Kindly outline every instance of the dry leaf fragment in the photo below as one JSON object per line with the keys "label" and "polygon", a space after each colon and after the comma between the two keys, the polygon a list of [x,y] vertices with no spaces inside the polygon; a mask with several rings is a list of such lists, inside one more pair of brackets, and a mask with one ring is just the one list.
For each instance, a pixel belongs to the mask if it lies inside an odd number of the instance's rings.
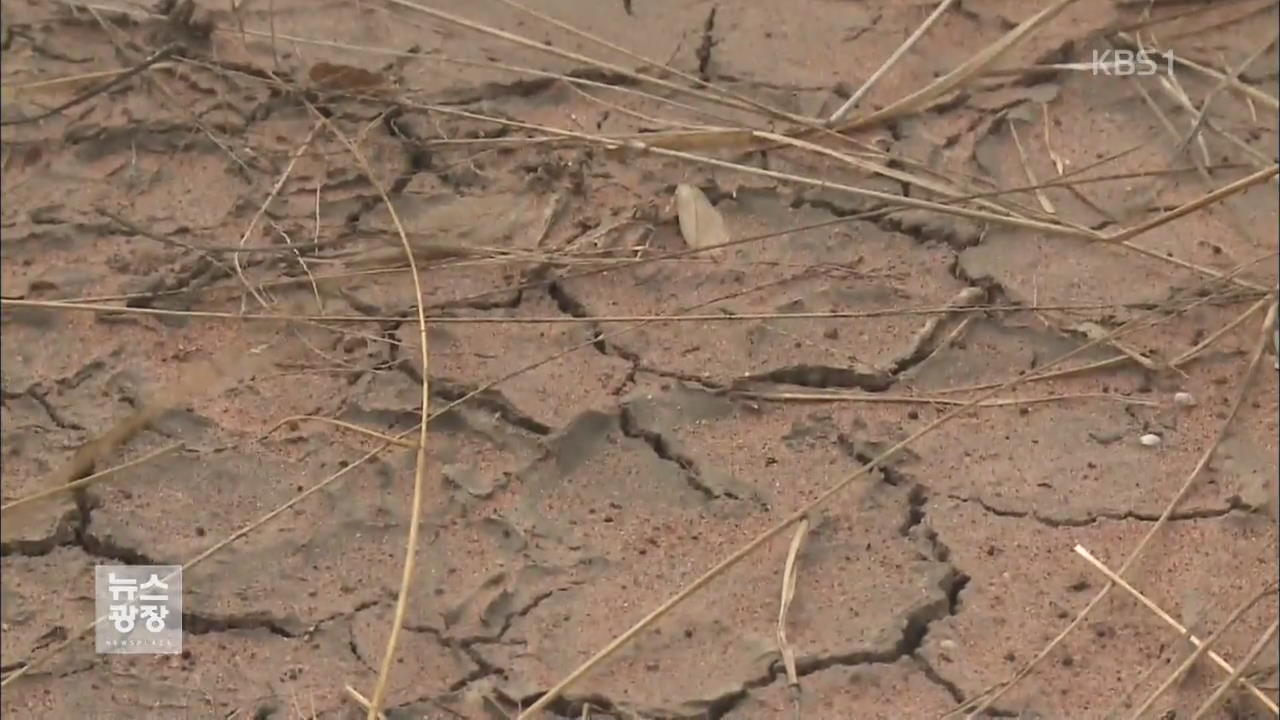
{"label": "dry leaf fragment", "polygon": [[676,207],[681,234],[689,248],[706,248],[725,244],[730,240],[723,218],[700,189],[694,186],[682,183],[678,185],[675,191]]}
{"label": "dry leaf fragment", "polygon": [[726,129],[709,129],[692,131],[673,131],[658,133],[645,133],[634,138],[648,147],[692,152],[697,151],[703,152],[745,146],[751,142],[753,135],[750,130]]}
{"label": "dry leaf fragment", "polygon": [[317,62],[310,69],[308,74],[310,81],[322,90],[355,92],[382,89],[387,85],[386,80],[379,74],[357,67],[346,65],[323,62]]}

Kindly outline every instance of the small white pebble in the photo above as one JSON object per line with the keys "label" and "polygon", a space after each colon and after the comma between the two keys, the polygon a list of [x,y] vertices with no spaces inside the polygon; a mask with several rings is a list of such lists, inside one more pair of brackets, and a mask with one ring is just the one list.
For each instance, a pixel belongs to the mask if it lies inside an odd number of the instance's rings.
{"label": "small white pebble", "polygon": [[1183,407],[1194,407],[1197,403],[1195,399],[1190,393],[1184,392],[1178,392],[1173,395],[1173,400],[1176,405]]}
{"label": "small white pebble", "polygon": [[1150,447],[1156,446],[1161,443],[1162,439],[1159,435],[1149,433],[1141,436],[1139,439],[1140,444]]}

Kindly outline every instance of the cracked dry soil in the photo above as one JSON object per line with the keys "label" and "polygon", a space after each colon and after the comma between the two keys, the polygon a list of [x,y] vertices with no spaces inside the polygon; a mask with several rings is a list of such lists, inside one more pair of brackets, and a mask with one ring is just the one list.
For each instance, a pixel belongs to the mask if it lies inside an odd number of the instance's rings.
{"label": "cracked dry soil", "polygon": [[[181,447],[69,496],[5,512],[0,549],[0,664],[7,673],[64,642],[93,617],[93,564],[186,562],[341,469],[344,475],[185,573],[185,652],[175,656],[98,656],[84,637],[3,689],[5,718],[358,718],[343,684],[370,693],[385,643],[403,559],[414,451],[399,447],[351,468],[377,441],[314,421],[280,419],[318,415],[394,434],[416,425],[424,373],[435,411],[482,390],[432,420],[422,547],[385,715],[392,720],[510,717],[666,597],[950,406],[919,402],[785,402],[775,393],[837,389],[888,400],[1005,381],[1085,344],[1081,322],[1114,327],[1200,281],[1196,274],[1146,255],[905,209],[729,247],[721,259],[623,263],[684,248],[668,199],[678,181],[702,187],[740,239],[880,210],[879,200],[651,157],[623,157],[586,147],[493,144],[532,132],[423,109],[426,104],[602,135],[654,131],[672,107],[600,87],[634,88],[632,77],[556,59],[370,3],[281,0],[245,5],[238,21],[220,3],[197,3],[212,37],[158,18],[30,2],[4,5],[3,80],[9,86],[119,67],[176,37],[181,55],[139,80],[41,122],[5,127],[1,275],[5,299],[119,301],[133,313],[6,307],[3,317],[3,502],[182,443]],[[1152,525],[1219,429],[1254,339],[1252,320],[1175,376],[1131,363],[1027,385],[1019,396],[1079,395],[1071,401],[980,408],[938,428],[845,491],[811,520],[788,622],[807,718],[936,718],[1009,676],[1059,632],[1105,581],[1070,550],[1079,543],[1116,568]],[[828,115],[926,16],[929,2],[531,2],[532,6],[710,82],[796,114]],[[792,703],[775,636],[785,541],[776,541],[728,572],[575,685],[550,710],[557,717],[754,720],[791,717]],[[1053,176],[1052,152],[1076,168],[1140,145],[1106,165],[1114,175],[1170,166],[1162,127],[1126,82],[1059,70],[990,77],[922,112],[859,136],[902,159],[1009,187],[1028,184],[1007,117],[1033,118],[1018,137],[1038,178]],[[1268,360],[1226,443],[1129,580],[1203,636],[1277,571],[1277,380]],[[1006,718],[1097,718],[1156,687],[1185,653],[1177,634],[1129,597],[1116,593],[990,712]],[[1267,184],[1144,236],[1149,248],[1222,272],[1277,248],[1275,187]],[[429,368],[419,362],[412,282],[405,272],[369,271],[403,261],[391,215],[338,138],[316,127],[298,92],[280,89],[266,72],[305,86],[319,63],[360,68],[399,87],[404,104],[317,90],[305,96],[359,143],[422,261],[425,307],[454,321],[431,324]],[[880,108],[947,71],[1032,13],[1032,2],[960,2],[864,101]],[[1207,192],[1193,172],[1159,182],[1129,179],[1049,191],[1060,217],[1094,229],[1130,222]],[[1237,63],[1275,26],[1275,7],[1222,2],[1224,8],[1166,25],[1169,41],[1206,64]],[[1081,0],[1006,59],[1007,67],[1086,59],[1100,30],[1134,15],[1108,0]],[[1229,322],[1246,304],[1230,299],[1198,306],[1128,340],[1148,357],[1171,359]],[[923,194],[900,180],[777,150],[738,160],[896,195]],[[493,3],[445,3],[469,18],[594,58],[600,48]],[[965,291],[991,305],[1093,305],[1094,309],[944,315],[924,333],[927,316],[871,311],[945,305]],[[69,457],[161,397],[168,408],[94,464],[64,477]],[[1266,158],[1276,155],[1276,124],[1228,97],[1214,111]],[[1204,664],[1158,702],[1151,717],[1187,717],[1223,676]],[[539,67],[598,83],[590,96],[557,81],[428,60],[424,53]],[[1278,610],[1271,596],[1219,640],[1222,656],[1240,658]],[[345,322],[259,322],[168,313],[187,310],[344,316]],[[29,114],[72,97],[75,89],[4,99]],[[1275,91],[1275,47],[1241,77]],[[631,326],[596,318],[683,313],[702,319]],[[242,275],[271,307],[265,310],[226,267],[243,234]],[[1231,695],[1219,717],[1264,717],[1245,695]],[[1240,274],[1265,288],[1276,284],[1275,257]],[[755,318],[764,313],[868,313],[862,317]],[[259,220],[253,219],[295,154],[298,160]],[[607,272],[583,276],[576,260],[612,260]],[[1241,149],[1218,143],[1222,163],[1249,161]],[[1196,407],[1173,409],[1172,392],[1192,392]],[[487,387],[574,345],[580,349]],[[721,123],[747,123],[745,113],[722,109]],[[1164,439],[1156,449],[1135,442],[1149,431]],[[333,43],[400,52],[390,58]],[[1081,361],[1113,357],[1099,345]]]}

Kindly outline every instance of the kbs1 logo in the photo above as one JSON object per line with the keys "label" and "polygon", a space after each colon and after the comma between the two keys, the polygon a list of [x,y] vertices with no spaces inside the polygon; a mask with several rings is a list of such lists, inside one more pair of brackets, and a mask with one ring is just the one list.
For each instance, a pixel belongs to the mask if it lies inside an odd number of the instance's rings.
{"label": "kbs1 logo", "polygon": [[1153,76],[1163,71],[1172,76],[1174,60],[1172,53],[1161,54],[1150,54],[1141,50],[1109,49],[1104,51],[1094,50],[1091,68],[1093,75],[1120,76]]}

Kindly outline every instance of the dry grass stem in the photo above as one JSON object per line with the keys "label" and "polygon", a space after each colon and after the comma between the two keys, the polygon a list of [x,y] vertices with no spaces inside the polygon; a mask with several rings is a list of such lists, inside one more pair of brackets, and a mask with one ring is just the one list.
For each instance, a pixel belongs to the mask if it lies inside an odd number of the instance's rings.
{"label": "dry grass stem", "polygon": [[[1115,244],[1148,257],[1212,277],[1222,277],[1221,273],[1162,252],[1155,251],[1133,244],[1131,239],[1154,228],[1213,204],[1243,189],[1270,179],[1280,173],[1280,164],[1265,168],[1132,228],[1105,235],[1089,229],[964,208],[946,204],[886,193],[784,172],[768,170],[680,151],[657,147],[637,141],[621,143],[585,133],[557,129],[482,115],[444,106],[412,105],[423,109],[575,138],[614,149],[652,154],[790,183],[827,189],[878,200],[890,206],[909,207],[1013,227],[1039,231],[1050,235],[1089,239]],[[1266,289],[1242,279],[1234,279],[1235,284],[1261,291]],[[773,133],[751,131],[752,136],[768,139],[781,137]],[[755,238],[745,238],[734,243],[750,242]]]}
{"label": "dry grass stem", "polygon": [[[1018,10],[966,7],[953,0],[928,0],[908,9],[883,7],[906,27],[892,28],[860,6],[838,27],[823,27],[804,39],[805,49],[841,42],[851,49],[861,33],[902,33],[883,46],[887,59],[856,53],[865,77],[846,100],[826,79],[784,78],[730,65],[743,56],[732,32],[777,21],[761,8],[719,8],[681,8],[669,37],[646,37],[631,50],[625,33],[658,28],[648,7],[633,15],[632,0],[619,7],[564,10],[565,21],[529,0],[499,0],[496,7],[449,6],[418,0],[286,6],[273,0],[228,0],[214,12],[188,0],[124,7],[58,0],[53,18],[29,22],[30,9],[5,11],[5,40],[18,44],[17,75],[41,80],[0,83],[0,101],[28,98],[37,107],[69,96],[75,99],[46,113],[56,119],[6,133],[0,163],[6,171],[16,167],[24,202],[56,173],[60,182],[126,178],[128,192],[111,194],[68,188],[68,197],[87,197],[88,223],[58,215],[71,204],[7,221],[17,239],[6,238],[6,255],[43,252],[45,239],[87,228],[100,236],[89,249],[112,252],[122,232],[148,242],[126,242],[107,265],[116,275],[153,272],[158,282],[110,282],[57,276],[59,257],[17,270],[19,297],[0,297],[6,332],[25,333],[51,316],[98,338],[119,326],[116,345],[180,342],[165,361],[208,364],[152,398],[126,397],[137,409],[91,437],[52,473],[9,470],[7,480],[38,483],[0,506],[5,521],[72,492],[82,512],[75,542],[90,540],[84,489],[128,476],[142,465],[185,448],[177,442],[152,450],[129,447],[160,415],[224,380],[244,381],[249,392],[272,386],[263,403],[267,418],[235,416],[253,402],[230,392],[205,414],[231,438],[220,451],[257,442],[262,452],[310,450],[315,437],[334,441],[321,457],[304,456],[328,473],[336,456],[340,469],[309,485],[283,485],[284,499],[263,515],[233,520],[229,534],[199,542],[213,544],[186,560],[166,581],[330,492],[357,467],[374,474],[369,461],[396,448],[413,449],[413,483],[407,507],[401,497],[394,516],[404,523],[402,564],[394,556],[379,575],[398,577],[394,607],[377,624],[390,620],[368,697],[342,679],[350,663],[325,670],[322,713],[351,712],[373,720],[404,714],[404,688],[392,685],[393,669],[428,660],[408,657],[403,642],[454,654],[449,678],[425,678],[410,697],[448,696],[483,714],[529,720],[541,712],[572,706],[583,716],[631,716],[632,695],[605,698],[600,687],[574,686],[651,631],[694,595],[711,587],[731,569],[790,533],[780,584],[775,629],[778,661],[768,667],[771,681],[784,669],[788,695],[774,711],[782,716],[788,703],[799,720],[826,678],[806,677],[803,699],[796,652],[811,666],[814,661],[787,636],[796,597],[801,552],[821,511],[852,487],[874,482],[905,449],[966,415],[979,415],[993,427],[1017,427],[1026,405],[1075,404],[1045,409],[1039,423],[1055,423],[1062,413],[1085,418],[1091,402],[1122,403],[1097,409],[1159,423],[1213,418],[1207,445],[1179,448],[1159,462],[1178,462],[1184,449],[1194,456],[1167,478],[1171,497],[1162,490],[1134,548],[1107,549],[1125,558],[1114,571],[1079,544],[1073,550],[1107,579],[1073,617],[1066,615],[1012,665],[992,676],[1002,680],[978,694],[930,676],[956,700],[941,696],[936,716],[974,720],[989,711],[1051,656],[1117,586],[1179,634],[1178,662],[1170,663],[1165,649],[1148,671],[1135,666],[1112,716],[1146,717],[1205,657],[1227,677],[1194,711],[1202,719],[1231,691],[1280,717],[1279,708],[1256,657],[1274,646],[1278,623],[1274,620],[1246,657],[1229,663],[1214,649],[1262,599],[1272,599],[1280,580],[1258,591],[1253,584],[1222,623],[1207,635],[1187,608],[1180,622],[1130,584],[1135,569],[1169,521],[1201,514],[1180,509],[1212,465],[1220,464],[1243,424],[1256,434],[1256,422],[1243,420],[1261,364],[1274,343],[1280,369],[1280,329],[1274,271],[1249,269],[1276,256],[1273,237],[1254,221],[1261,191],[1243,191],[1280,180],[1280,161],[1269,154],[1275,131],[1266,113],[1280,108],[1263,65],[1272,65],[1279,33],[1254,26],[1260,18],[1272,19],[1280,0],[1229,0],[1186,7],[1182,0],[1114,0],[1116,21],[1100,19],[1072,0],[1046,0]],[[428,433],[443,426],[437,419],[470,402],[478,414],[465,416],[503,457],[479,470],[501,469],[503,498],[521,499],[530,486],[524,469],[564,471],[555,454],[566,411],[600,389],[617,413],[625,413],[636,395],[691,392],[717,408],[731,408],[734,424],[768,412],[772,418],[855,416],[875,437],[853,465],[780,503],[763,503],[747,524],[708,543],[658,596],[625,580],[635,593],[626,616],[615,615],[604,625],[582,631],[568,663],[535,635],[514,639],[554,603],[532,613],[544,589],[503,587],[491,611],[505,614],[516,593],[529,590],[533,603],[492,626],[484,608],[481,624],[497,629],[491,656],[471,653],[446,611],[443,628],[414,626],[408,616],[424,571],[437,578],[432,513],[428,513]],[[1085,91],[1080,108],[1080,73],[1099,73],[1098,63],[1070,62],[1098,46],[1130,50],[1181,68],[1149,78],[1116,78],[1117,94]],[[1096,146],[1080,147],[1079,120],[1121,102],[1128,114],[1139,97],[1161,129],[1126,151],[1116,149],[1129,132],[1111,133]],[[7,659],[0,688],[26,676],[16,690],[48,680],[50,659],[79,643],[108,616],[33,642],[23,655]],[[39,383],[57,381],[57,400],[80,401],[64,393],[69,362],[93,359],[60,347],[26,391],[20,410],[37,415],[36,431],[47,432],[47,417],[78,441],[85,428],[59,418]],[[1040,303],[1042,284],[1070,300],[1128,280],[1128,267],[1102,267],[1094,278],[1076,279],[1071,272],[1116,255],[1140,268],[1160,264],[1152,277],[1158,288],[1125,288],[1148,302]],[[175,195],[165,163],[201,152],[192,183],[217,177],[227,208],[215,199],[191,215]],[[401,391],[406,373],[411,380],[412,428],[390,418],[404,417],[371,405],[365,415],[395,425],[393,430],[338,419],[366,392],[380,399]],[[65,24],[73,39],[96,37],[94,55],[60,57],[39,47],[37,34]],[[287,685],[267,690],[292,716],[317,718],[315,690]],[[566,374],[585,378],[582,391],[549,410],[527,407],[528,397],[547,398],[546,382],[562,382]],[[91,158],[83,145],[69,164],[60,145],[143,128],[149,137],[126,138]],[[876,524],[894,538],[934,509],[931,484],[913,486],[907,528]],[[1210,28],[1250,34],[1232,59],[1197,36]],[[451,399],[433,410],[429,377],[461,366]],[[833,389],[848,373],[869,368],[884,382],[880,392]],[[320,10],[337,12],[352,24],[331,37],[307,37]],[[659,328],[650,340],[667,352],[658,359],[614,340],[645,328]],[[114,50],[124,69],[68,74],[69,63],[97,61]],[[747,682],[737,698],[766,704],[783,693],[780,683],[767,690]],[[1195,214],[1211,216],[1205,226],[1179,227],[1161,239],[1140,236]],[[593,348],[605,356],[525,377],[574,353]],[[351,85],[320,80],[321,65],[375,80]],[[832,219],[748,236],[741,231],[784,224],[786,215]],[[143,90],[118,107],[121,93],[89,103],[100,92],[131,80]],[[473,448],[451,433],[430,454],[449,458]],[[967,579],[946,552],[939,535],[932,558],[955,579]],[[441,575],[438,595],[464,593],[473,579]],[[235,348],[234,368],[197,354],[214,346]],[[796,62],[798,51],[765,32],[779,47],[773,71]],[[711,342],[731,348],[743,333],[750,349],[746,357],[717,356]],[[798,419],[784,454],[768,458],[767,466],[801,453]],[[734,440],[752,442],[779,425],[735,428]],[[1002,257],[990,233],[1030,241]],[[877,407],[799,408],[769,404],[788,403],[874,403]],[[937,28],[957,23],[974,35],[949,44]],[[197,688],[189,703],[225,715],[214,698]],[[466,508],[503,514],[513,506],[491,507],[459,491]],[[1031,268],[1029,303],[1021,304],[1023,285],[1006,277]],[[1233,503],[1256,509],[1256,488],[1246,483]],[[1103,377],[1082,377],[1033,390],[1034,383],[1106,369]],[[926,78],[882,98],[894,76]],[[1236,384],[1223,399],[1217,387],[1228,360]],[[455,350],[430,352],[428,330],[431,326]],[[947,67],[915,55],[935,40]],[[1043,81],[1062,91],[1050,102],[1027,87]],[[737,312],[737,308],[808,310],[807,304],[839,310],[808,312]],[[304,154],[319,164],[304,179],[295,168]],[[593,549],[609,560],[628,549],[625,543]],[[949,298],[945,304],[895,305],[909,298]],[[1236,235],[1220,242],[1194,237],[1223,229]],[[983,485],[948,497],[978,502]],[[1204,185],[1183,196],[1188,172],[1194,172]],[[1147,449],[1122,452],[1156,452],[1160,434],[1141,438]],[[1130,396],[1132,379],[1160,394]],[[321,151],[322,128],[343,146]],[[561,570],[575,555],[558,555],[544,566]],[[697,25],[701,47],[688,46],[690,20]],[[951,587],[943,589],[952,615],[960,609]],[[357,559],[371,555],[363,537],[353,546]],[[164,230],[149,230],[143,218],[163,217]],[[502,582],[522,586],[526,575],[503,574]],[[717,196],[734,198],[733,211],[712,202]],[[682,349],[673,335],[701,335]],[[326,315],[326,306],[352,308],[344,315]],[[442,703],[427,699],[448,716],[463,717]],[[435,511],[453,513],[462,505],[452,500]],[[1158,668],[1177,665],[1169,676],[1152,678]],[[995,377],[997,381],[960,387],[950,385]],[[355,498],[361,509],[385,501]],[[1263,250],[1268,253],[1251,263],[1238,260]],[[327,620],[313,619],[307,639]],[[866,516],[854,507],[855,530]],[[546,582],[579,583],[578,575]],[[133,675],[106,669],[108,675],[133,679]],[[1249,327],[1263,323],[1255,343]],[[694,442],[718,441],[704,432]],[[481,608],[466,598],[458,608]],[[919,620],[907,633],[919,639]],[[1194,340],[1180,340],[1193,324]],[[986,453],[990,444],[964,450]],[[1029,47],[1032,40],[1057,50]],[[584,291],[578,280],[595,278]],[[483,550],[476,563],[493,559]],[[416,324],[416,345],[407,327]],[[374,484],[358,492],[381,492]],[[442,535],[451,548],[458,538]]]}
{"label": "dry grass stem", "polygon": [[[731,396],[774,401],[882,403],[887,404],[912,404],[946,406],[964,406],[968,401],[936,396],[886,395],[861,392],[820,391],[806,392],[758,392],[742,390],[733,390]],[[1159,402],[1106,393],[1078,393],[1032,398],[1015,398],[983,401],[973,407],[978,408],[1013,407],[1040,404],[1081,400],[1100,399],[1138,406],[1157,407]]]}
{"label": "dry grass stem", "polygon": [[[1268,649],[1276,635],[1280,621],[1273,620],[1269,627],[1255,643],[1235,671],[1215,689],[1214,693],[1204,701],[1192,716],[1191,720],[1200,720],[1205,717],[1232,687],[1236,684],[1242,682],[1242,676],[1260,655]],[[1267,706],[1276,714],[1280,715],[1273,702]]]}
{"label": "dry grass stem", "polygon": [[[1221,632],[1228,628],[1232,621],[1224,622],[1217,632],[1206,641],[1194,636],[1188,629],[1099,560],[1081,545],[1076,545],[1073,550],[1107,578],[1109,583],[1116,585],[1128,593],[1198,649],[1184,664],[1189,668],[1191,663],[1200,653],[1204,653],[1229,675],[1234,673],[1234,668],[1210,648]],[[1134,720],[1181,674],[1182,670],[1178,670],[1169,682],[1154,694],[1133,715]],[[1276,712],[1277,706],[1259,690],[1245,681],[1245,685],[1252,693]],[[1240,608],[1239,615],[1251,607],[1254,601],[1252,600]],[[1231,618],[1239,617],[1236,613]]]}
{"label": "dry grass stem", "polygon": [[838,123],[851,112],[878,81],[885,74],[902,58],[956,0],[942,0],[933,11],[916,29],[854,93],[827,120],[827,125],[834,125]]}
{"label": "dry grass stem", "polygon": [[[1194,70],[1206,76],[1221,81],[1226,81],[1229,87],[1233,90],[1254,101],[1262,103],[1274,111],[1280,109],[1280,100],[1252,86],[1230,77],[1226,74],[1200,64],[1174,52],[1171,56],[1174,63]],[[1120,39],[1124,40],[1127,47],[1131,49],[1137,48],[1138,44],[1134,37],[1127,33],[1122,32],[1117,34]]]}
{"label": "dry grass stem", "polygon": [[[1023,377],[1013,379],[985,392],[942,415],[880,453],[853,473],[832,485],[813,499],[754,538],[667,599],[560,680],[519,716],[520,720],[525,720],[558,698],[563,691],[584,675],[616,652],[674,608],[746,557],[803,518],[809,516],[854,482],[891,457],[914,442],[1002,391],[1016,387],[1028,379]],[[1052,360],[1042,367],[1042,371],[1047,371],[1103,342],[1132,329],[1158,321],[1149,320],[1144,323],[1134,320],[1114,330],[1105,337],[1088,342]],[[1256,368],[1257,357],[1251,367]]]}
{"label": "dry grass stem", "polygon": [[[1182,679],[1202,656],[1209,654],[1216,655],[1211,649],[1215,644],[1245,613],[1266,596],[1274,594],[1278,583],[1273,581],[1260,591],[1248,597],[1234,609],[1215,631],[1201,643],[1191,639],[1190,634],[1185,637],[1194,644],[1194,649],[1166,679],[1130,716],[1130,720],[1141,720],[1145,712],[1170,688]],[[1257,697],[1261,691],[1246,678],[1242,678],[1239,683]],[[1214,661],[1230,675],[1235,671],[1225,662],[1217,662],[1222,658],[1218,658]],[[1131,589],[1122,585],[1127,590]]]}
{"label": "dry grass stem", "polygon": [[[321,126],[321,123],[315,123],[305,139],[291,155],[289,162],[272,188],[267,197],[259,206],[239,240],[238,244],[243,247],[254,231],[270,204],[279,193],[291,174],[297,162],[310,145]],[[231,256],[237,276],[263,308],[272,306],[245,277],[240,260],[240,253],[236,252]]]}
{"label": "dry grass stem", "polygon": [[[1142,555],[1154,537],[1165,525],[1189,492],[1227,435],[1247,396],[1249,388],[1261,361],[1278,308],[1273,299],[1243,378],[1239,384],[1233,403],[1214,440],[1206,449],[1195,466],[1166,506],[1161,515],[1130,554],[1116,573],[1121,578]],[[978,717],[1018,682],[1029,675],[1067,636],[1081,624],[1086,616],[1107,596],[1114,585],[1110,582],[1096,594],[1067,626],[1009,680],[992,691],[977,699],[976,705],[967,716],[971,720]],[[961,709],[969,707],[968,702]]]}
{"label": "dry grass stem", "polygon": [[[596,67],[625,76],[633,80],[658,86],[670,91],[695,97],[711,102],[750,111],[759,110],[754,103],[745,103],[710,92],[684,86],[656,77],[639,73],[619,65],[602,61],[551,45],[542,43],[496,28],[472,21],[460,16],[407,0],[385,0],[389,4],[409,9],[427,16],[545,54],[552,55],[586,65]],[[776,110],[770,112],[778,117],[792,122],[807,123],[807,118]]]}
{"label": "dry grass stem", "polygon": [[[329,487],[365,462],[390,448],[391,444],[385,444],[368,453],[272,510],[234,532],[184,563],[178,570],[162,579],[166,581],[194,567],[288,511],[313,495]],[[7,685],[61,653],[107,619],[108,615],[103,615],[73,631],[60,643],[48,647],[42,652],[20,663],[21,667],[6,675],[0,682],[0,687]]]}
{"label": "dry grass stem", "polygon": [[1210,105],[1220,91],[1233,81],[1238,81],[1240,75],[1275,44],[1280,37],[1280,33],[1273,35],[1268,42],[1258,48],[1228,74],[1223,76],[1205,96],[1198,111],[1196,112],[1192,126],[1179,145],[1179,152],[1185,149],[1188,145],[1198,134],[1207,117]]}
{"label": "dry grass stem", "polygon": [[327,424],[352,431],[387,443],[409,448],[417,448],[418,444],[348,422],[328,417],[309,415],[295,415],[282,418],[273,426],[263,433],[263,437],[267,437],[285,425],[305,420]]}
{"label": "dry grass stem", "polygon": [[[349,697],[368,711],[372,709],[372,702],[355,689],[349,685],[344,685],[344,690]],[[377,711],[377,720],[387,720],[386,716],[381,711]]]}
{"label": "dry grass stem", "polygon": [[947,74],[925,87],[871,114],[838,124],[839,129],[843,131],[862,129],[898,118],[922,108],[980,74],[1010,49],[1024,40],[1076,0],[1056,0],[1015,27],[991,45],[981,50]]}
{"label": "dry grass stem", "polygon": [[647,66],[681,78],[695,87],[704,88],[746,107],[752,107],[764,114],[783,119],[795,117],[786,112],[743,95],[732,92],[674,67],[639,54],[591,33],[579,29],[571,25],[512,0],[497,0],[501,3],[556,27],[578,37],[583,38],[612,51],[626,56]]}
{"label": "dry grass stem", "polygon": [[1263,297],[1227,324],[1216,330],[1199,343],[1170,361],[1169,366],[1177,368],[1193,359],[1225,335],[1233,330],[1253,315],[1266,308],[1269,301],[1269,297]]}
{"label": "dry grass stem", "polygon": [[44,499],[69,492],[77,491],[116,475],[122,472],[139,466],[183,447],[181,442],[170,444],[130,461],[94,473],[67,483],[20,498],[0,506],[0,514],[11,511],[24,505],[37,502]]}
{"label": "dry grass stem", "polygon": [[[428,423],[424,421],[419,424],[419,440],[417,448],[403,570],[392,623],[374,691],[368,709],[367,720],[377,720],[386,697],[391,670],[410,595],[417,551],[427,455]],[[363,154],[330,120],[308,103],[308,108],[346,147],[374,187],[387,209],[401,241],[407,259],[415,293],[415,306],[418,324],[420,359],[422,369],[421,392],[421,412],[423,419],[429,415],[429,358],[426,320],[422,300],[424,293],[412,247],[394,205]]]}
{"label": "dry grass stem", "polygon": [[[427,315],[426,322],[432,324],[608,324],[647,322],[679,323],[690,322],[736,322],[770,320],[861,319],[903,316],[920,316],[968,313],[1015,313],[1054,310],[1078,311],[1123,308],[1143,309],[1150,307],[1149,303],[1082,303],[1076,304],[983,305],[888,308],[860,311],[741,313],[730,315],[720,313],[661,315],[591,315],[579,317],[556,315],[513,317]],[[361,315],[336,315],[241,313],[222,311],[180,310],[112,305],[89,302],[0,298],[0,309],[35,308],[52,310],[196,318],[240,321],[357,323],[392,322],[403,319],[399,316]]]}
{"label": "dry grass stem", "polygon": [[792,697],[795,716],[798,720],[801,716],[801,688],[797,671],[794,650],[787,638],[786,629],[787,616],[796,591],[797,568],[797,557],[809,528],[808,518],[804,518],[798,523],[787,553],[783,573],[781,595],[777,625],[777,636],[779,648]]}
{"label": "dry grass stem", "polygon": [[[1020,138],[1013,118],[1007,117],[1006,121],[1020,159],[1024,174],[1029,184],[1035,186],[1041,185],[1032,168]],[[1056,215],[1056,210],[1041,187],[1034,191],[1035,196],[1044,212],[1050,215]]]}

